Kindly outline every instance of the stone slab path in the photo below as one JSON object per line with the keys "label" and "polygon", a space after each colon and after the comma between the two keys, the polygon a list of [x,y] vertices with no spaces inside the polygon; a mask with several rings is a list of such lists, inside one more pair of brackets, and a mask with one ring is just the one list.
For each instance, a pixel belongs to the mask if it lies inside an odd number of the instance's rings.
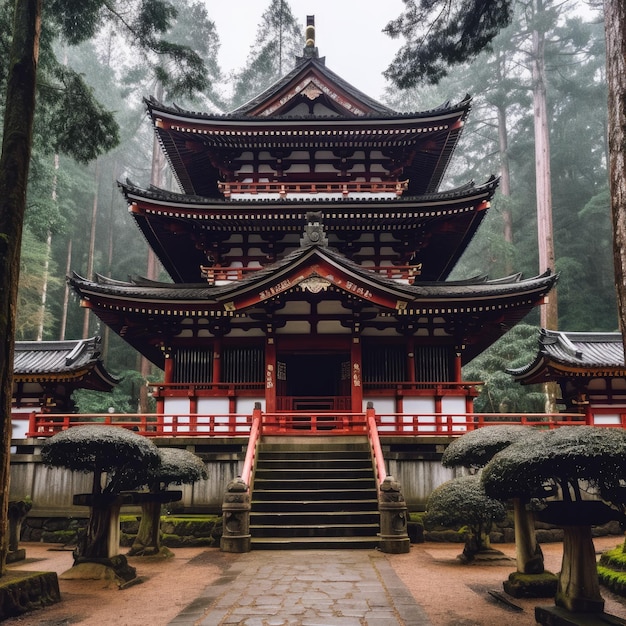
{"label": "stone slab path", "polygon": [[254,551],[244,554],[171,622],[170,626],[354,626],[431,626],[425,613],[396,574],[383,554],[375,551],[346,550],[308,551]]}

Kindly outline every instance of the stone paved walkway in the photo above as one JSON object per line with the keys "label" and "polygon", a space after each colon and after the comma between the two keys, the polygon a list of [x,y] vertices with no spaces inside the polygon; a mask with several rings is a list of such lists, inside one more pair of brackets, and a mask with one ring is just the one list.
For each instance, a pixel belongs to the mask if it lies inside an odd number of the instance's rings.
{"label": "stone paved walkway", "polygon": [[430,626],[430,622],[409,591],[397,576],[383,555],[375,551],[350,550],[308,551],[254,551],[242,554],[217,582],[207,587],[199,597],[170,622],[171,626]]}

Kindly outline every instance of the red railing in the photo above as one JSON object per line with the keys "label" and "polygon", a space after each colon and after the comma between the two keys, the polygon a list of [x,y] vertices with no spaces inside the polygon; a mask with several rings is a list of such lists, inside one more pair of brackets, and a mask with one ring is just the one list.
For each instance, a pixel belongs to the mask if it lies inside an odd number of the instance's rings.
{"label": "red railing", "polygon": [[47,437],[74,426],[87,425],[112,425],[126,428],[148,437],[231,437],[238,436],[249,437],[252,419],[250,415],[242,414],[203,415],[141,414],[50,414],[32,413],[29,418],[28,437]]}
{"label": "red railing", "polygon": [[251,477],[254,466],[254,462],[256,454],[257,445],[261,435],[262,423],[262,413],[260,408],[255,408],[253,411],[251,428],[243,466],[241,476],[242,480],[249,486],[251,483]]}
{"label": "red railing", "polygon": [[305,435],[312,434],[339,435],[359,433],[365,433],[367,429],[365,414],[359,413],[328,411],[296,411],[292,412],[263,413],[262,430],[263,434],[279,435],[284,434],[298,434]]}
{"label": "red railing", "polygon": [[[510,425],[522,425],[548,429],[552,429],[564,426],[589,424],[585,415],[578,413],[567,414],[563,413],[551,414],[502,413],[494,414],[461,413],[455,414],[447,413],[417,414],[395,413],[383,413],[376,416],[378,431],[381,436],[391,435],[396,436],[457,436],[474,429],[487,426]],[[623,427],[624,423],[611,425]]]}
{"label": "red railing", "polygon": [[323,193],[340,193],[344,196],[354,193],[364,192],[371,193],[391,192],[400,197],[408,187],[408,180],[404,181],[382,181],[370,182],[362,181],[340,182],[335,181],[331,182],[242,182],[235,181],[231,182],[220,182],[218,186],[223,195],[227,198],[234,194],[249,194],[268,193],[277,194],[281,197],[285,197],[289,194],[298,193],[308,193],[312,194]]}
{"label": "red railing", "polygon": [[376,417],[374,409],[368,406],[366,413],[367,430],[373,457],[376,468],[377,482],[379,486],[385,479],[387,475],[385,463],[381,445],[376,421]]}
{"label": "red railing", "polygon": [[[550,429],[562,426],[594,424],[580,413],[535,414],[515,413],[502,414],[478,413],[423,413],[417,414],[395,413],[377,413],[372,409],[366,413],[356,413],[329,411],[264,413],[259,410],[258,426],[259,434],[284,435],[338,435],[373,432],[370,419],[375,420],[378,436],[457,436],[479,427],[518,424]],[[149,437],[250,437],[254,421],[253,416],[245,414],[196,414],[192,415],[154,414],[52,414],[32,413],[29,417],[28,437],[47,437],[74,426],[93,424],[112,425],[127,428]],[[595,424],[604,427],[626,428],[626,414],[615,411],[618,417],[608,424],[605,420]]]}

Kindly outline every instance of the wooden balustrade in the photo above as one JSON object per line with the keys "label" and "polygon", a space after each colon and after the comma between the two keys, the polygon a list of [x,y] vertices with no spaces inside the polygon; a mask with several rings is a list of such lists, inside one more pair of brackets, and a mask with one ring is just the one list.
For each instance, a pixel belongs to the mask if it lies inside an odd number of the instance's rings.
{"label": "wooden balustrade", "polygon": [[377,481],[378,487],[384,481],[387,475],[384,457],[383,453],[376,421],[376,417],[374,409],[369,404],[366,413],[366,417],[368,437],[371,445],[374,462],[376,467]]}
{"label": "wooden balustrade", "polygon": [[260,408],[255,407],[253,411],[251,428],[243,466],[241,477],[245,484],[249,486],[251,483],[251,477],[254,466],[254,462],[257,449],[257,445],[261,435],[262,425],[262,412]]}
{"label": "wooden balustrade", "polygon": [[[376,413],[372,408],[367,414],[334,411],[262,413],[259,409],[258,424],[259,436],[263,434],[280,435],[337,435],[367,433],[374,418],[378,436],[458,436],[470,430],[482,427],[514,424],[549,429],[573,425],[592,425],[583,414],[469,413],[423,413],[417,414],[395,413]],[[250,437],[254,421],[253,416],[245,414],[185,415],[175,415],[170,413],[140,414],[66,414],[32,413],[29,418],[28,437],[48,437],[74,426],[85,425],[112,425],[126,428],[148,437]],[[611,423],[597,423],[599,427],[626,428],[626,414],[620,414],[620,418]]]}
{"label": "wooden balustrade", "polygon": [[178,437],[182,436],[213,437],[248,437],[251,429],[251,416],[244,414],[202,415],[204,414],[178,415],[169,413],[149,414],[68,414],[32,413],[29,418],[28,437],[47,437],[74,426],[87,425],[112,425],[129,429],[147,437]]}
{"label": "wooden balustrade", "polygon": [[307,193],[311,194],[326,193],[341,193],[344,197],[352,193],[392,193],[400,197],[408,187],[408,180],[403,181],[367,181],[289,182],[282,181],[244,182],[235,181],[221,182],[217,185],[225,198],[229,198],[233,194],[257,194],[262,193],[277,194],[281,197],[285,197],[290,194],[296,194]]}

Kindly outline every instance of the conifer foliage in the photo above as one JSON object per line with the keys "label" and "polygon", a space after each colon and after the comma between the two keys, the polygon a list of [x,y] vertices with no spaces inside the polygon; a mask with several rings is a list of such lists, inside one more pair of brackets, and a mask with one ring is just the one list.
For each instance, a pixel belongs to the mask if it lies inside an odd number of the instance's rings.
{"label": "conifer foliage", "polygon": [[[176,11],[173,4],[164,0],[112,0],[55,0],[47,4],[44,14],[42,0],[23,0],[14,4],[12,39],[3,77],[6,81],[6,103],[0,164],[0,338],[0,412],[3,416],[0,429],[0,536],[7,536],[8,489],[11,420],[13,345],[16,324],[15,315],[20,262],[20,245],[26,205],[26,192],[33,137],[37,77],[40,49],[47,44],[49,51],[54,33],[61,34],[69,43],[76,44],[93,36],[97,29],[112,21],[133,47],[146,57],[160,80],[168,85],[171,93],[189,88],[205,86],[204,64],[197,54],[185,47],[170,43],[164,36]],[[95,152],[79,157],[86,161],[112,146],[97,140],[93,147]],[[0,542],[0,575],[4,573],[6,550],[4,542]],[[177,62],[166,68],[160,62],[162,58],[172,58]],[[103,135],[104,139],[111,139],[110,127]],[[2,11],[0,17],[8,18],[8,11]],[[72,108],[58,114],[68,116]],[[46,58],[42,55],[42,69]]]}

